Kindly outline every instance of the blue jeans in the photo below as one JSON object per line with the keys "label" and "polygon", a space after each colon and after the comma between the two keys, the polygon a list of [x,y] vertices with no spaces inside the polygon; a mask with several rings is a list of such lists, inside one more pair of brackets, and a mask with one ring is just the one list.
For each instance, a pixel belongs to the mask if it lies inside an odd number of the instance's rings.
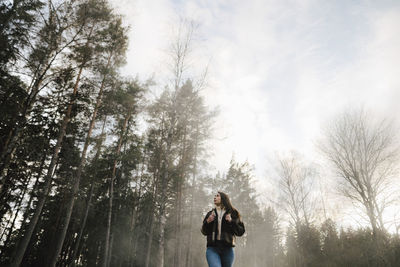
{"label": "blue jeans", "polygon": [[216,247],[207,247],[206,254],[206,256],[209,267],[231,267],[233,266],[234,258],[234,252],[232,247],[228,247],[218,246]]}

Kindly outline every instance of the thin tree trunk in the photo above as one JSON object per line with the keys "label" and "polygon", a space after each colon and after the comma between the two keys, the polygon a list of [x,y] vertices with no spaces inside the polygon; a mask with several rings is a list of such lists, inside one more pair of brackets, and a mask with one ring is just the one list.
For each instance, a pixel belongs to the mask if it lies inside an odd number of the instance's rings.
{"label": "thin tree trunk", "polygon": [[141,169],[139,181],[139,189],[137,185],[135,188],[135,196],[133,205],[131,222],[130,227],[131,235],[132,237],[130,241],[130,249],[131,253],[129,253],[128,266],[132,266],[132,263],[133,259],[136,259],[136,250],[137,246],[136,245],[138,233],[135,233],[135,229],[137,226],[137,222],[138,204],[139,206],[142,190],[142,181],[144,176],[145,162],[145,153],[144,151],[142,155],[141,166],[140,170]]}
{"label": "thin tree trunk", "polygon": [[[180,165],[180,173],[177,174],[176,189],[176,194],[175,209],[176,209],[175,216],[175,223],[174,227],[175,233],[174,262],[173,266],[180,267],[180,263],[181,253],[180,255],[181,247],[180,237],[181,233],[181,218],[180,220],[181,212],[182,193],[181,192],[182,188],[183,170],[182,166],[184,163],[184,149],[186,148],[183,148],[181,160]],[[185,146],[185,143],[182,145]]]}
{"label": "thin tree trunk", "polygon": [[166,204],[166,197],[167,183],[169,175],[168,169],[168,165],[164,161],[163,166],[163,170],[161,182],[162,182],[161,190],[160,207],[159,212],[160,216],[159,231],[159,240],[158,255],[157,257],[158,261],[157,266],[159,267],[163,267],[164,265],[164,250],[165,234],[166,216],[165,212]]}
{"label": "thin tree trunk", "polygon": [[[20,230],[18,233],[18,237],[15,239],[20,241],[22,238],[23,231],[21,230],[23,229],[29,215],[29,210],[34,197],[34,193],[39,184],[39,180],[43,170],[46,159],[46,154],[47,150],[43,153],[43,157],[41,161],[41,164],[37,173],[37,176],[34,184],[31,191],[26,207],[23,217],[21,225]],[[14,250],[11,258],[14,258],[15,256],[16,251]],[[17,245],[18,247],[18,242]]]}
{"label": "thin tree trunk", "polygon": [[[164,265],[164,240],[166,219],[165,212],[165,204],[162,204],[161,202],[160,215],[159,234],[159,245],[158,258],[157,256],[158,261],[158,265],[156,266],[163,267]],[[163,196],[162,199],[165,199]]]}
{"label": "thin tree trunk", "polygon": [[[69,201],[67,205],[67,209],[66,214],[62,222],[62,227],[56,243],[55,250],[50,260],[50,266],[54,267],[56,265],[58,256],[61,251],[62,247],[68,227],[71,217],[75,201],[78,196],[79,186],[82,173],[86,160],[86,155],[89,145],[92,131],[94,127],[98,110],[100,106],[103,94],[103,90],[105,86],[106,74],[103,77],[102,81],[96,102],[85,141],[83,149],[81,155],[81,160],[79,165],[75,179],[73,179],[73,186],[71,196]],[[111,61],[112,53],[110,53],[107,63],[106,68],[108,69]]]}
{"label": "thin tree trunk", "polygon": [[182,259],[181,252],[182,248],[181,239],[182,219],[183,215],[182,214],[182,193],[183,173],[183,169],[182,171],[179,175],[180,177],[178,178],[177,187],[177,192],[176,211],[176,215],[175,236],[175,265],[173,266],[180,267],[181,265],[181,257]]}
{"label": "thin tree trunk", "polygon": [[153,212],[152,213],[150,219],[149,231],[148,236],[148,241],[146,250],[145,267],[149,267],[150,262],[151,250],[153,237],[154,229],[154,216],[155,216]]}
{"label": "thin tree trunk", "polygon": [[174,230],[174,234],[175,242],[174,251],[173,266],[178,267],[180,267],[179,258],[179,249],[180,245],[179,241],[180,223],[180,217],[179,219],[180,213],[180,176],[178,173],[176,189],[175,209],[175,215]]}
{"label": "thin tree trunk", "polygon": [[17,205],[17,207],[18,207],[14,217],[12,223],[10,227],[10,230],[8,234],[6,239],[5,244],[8,244],[11,237],[16,220],[21,209],[23,200],[24,200],[26,191],[27,191],[28,185],[31,179],[29,179],[24,187],[24,188],[19,201]]}
{"label": "thin tree trunk", "polygon": [[[71,257],[71,267],[74,267],[76,263],[77,258],[76,260],[77,255],[79,255],[82,248],[81,244],[80,244],[82,239],[84,230],[87,222],[88,215],[90,210],[92,197],[93,195],[94,187],[94,183],[92,183],[86,206],[84,218],[83,217],[80,232],[77,238],[73,252],[73,254]],[[104,120],[102,128],[101,139],[98,145],[98,149],[95,156],[94,160],[94,164],[97,162],[101,152],[102,144],[104,140],[104,136],[105,126],[107,118],[107,116],[106,115]],[[91,265],[90,261],[89,263],[88,261],[89,266]],[[96,173],[93,175],[96,176]]]}
{"label": "thin tree trunk", "polygon": [[111,223],[112,219],[113,199],[113,185],[116,173],[117,163],[118,163],[118,159],[120,152],[124,135],[125,135],[125,131],[127,127],[129,119],[130,119],[132,111],[130,110],[125,118],[123,126],[119,140],[115,156],[112,173],[110,180],[109,195],[109,206],[107,218],[107,224],[105,240],[105,247],[103,261],[102,267],[107,267],[108,262],[108,258],[110,251],[110,243]]}
{"label": "thin tree trunk", "polygon": [[[84,216],[82,220],[82,221],[79,234],[76,241],[71,258],[70,263],[71,261],[71,267],[74,267],[75,265],[76,256],[78,255],[80,243],[86,225],[87,219],[89,212],[94,189],[94,180],[91,184],[90,190],[88,198],[86,205]],[[100,140],[97,146],[97,150],[94,159],[94,163],[95,165],[100,156],[102,146],[104,139],[105,125],[107,120],[107,116],[105,116],[102,127],[102,131],[100,136]],[[95,175],[93,176],[96,176],[96,172]]]}
{"label": "thin tree trunk", "polygon": [[[135,257],[136,259],[136,248],[134,245],[137,234],[133,233],[136,231],[134,231],[136,226],[136,207],[134,207],[132,211],[132,214],[131,221],[129,229],[130,229],[130,234],[131,236],[129,244],[129,250],[130,252],[128,256],[128,266],[132,266],[132,262]],[[134,205],[136,206],[137,204],[135,203]]]}
{"label": "thin tree trunk", "polygon": [[176,242],[177,242],[176,246],[176,250],[177,254],[176,253],[177,262],[176,266],[179,267],[181,266],[183,261],[182,256],[182,230],[183,220],[184,216],[182,207],[183,201],[183,185],[185,181],[185,167],[187,163],[186,153],[187,139],[187,127],[185,127],[182,143],[183,143],[181,160],[179,177],[178,182],[178,186],[177,190],[178,194],[177,201],[178,201],[177,210],[177,221]]}
{"label": "thin tree trunk", "polygon": [[107,258],[107,267],[109,267],[111,263],[112,257],[112,251],[114,240],[114,236],[115,235],[111,234],[110,239],[109,252]]}
{"label": "thin tree trunk", "polygon": [[86,224],[90,208],[92,198],[94,189],[94,187],[93,182],[91,185],[89,194],[86,206],[85,211],[81,224],[79,233],[76,241],[74,247],[73,252],[71,258],[71,266],[74,267],[75,265],[76,256],[77,256],[80,243]]}
{"label": "thin tree trunk", "polygon": [[192,249],[193,235],[193,212],[195,200],[196,181],[197,169],[197,163],[198,143],[198,136],[199,132],[197,124],[196,131],[195,142],[194,163],[192,177],[193,177],[192,186],[190,209],[189,218],[189,233],[187,249],[186,256],[186,262],[185,266],[187,267],[191,267],[192,265],[192,252],[191,247]]}
{"label": "thin tree trunk", "polygon": [[18,267],[21,263],[26,250],[43,208],[49,192],[51,188],[52,177],[55,170],[56,163],[58,160],[59,154],[65,134],[68,123],[69,123],[72,110],[72,107],[75,102],[75,98],[77,95],[77,91],[81,76],[84,65],[81,65],[74,88],[72,98],[69,104],[65,115],[60,127],[60,129],[57,140],[49,167],[46,175],[44,179],[45,181],[44,187],[41,195],[35,210],[35,212],[29,223],[28,228],[19,244],[16,248],[16,252],[15,257],[12,261],[10,267]]}
{"label": "thin tree trunk", "polygon": [[162,166],[164,167],[162,169],[161,184],[162,182],[161,189],[160,207],[159,212],[160,217],[159,230],[159,243],[157,260],[158,260],[157,266],[160,267],[164,267],[164,250],[165,234],[166,216],[165,212],[166,206],[166,199],[167,201],[166,193],[169,175],[169,169],[168,158],[171,145],[171,141],[167,139],[167,146],[166,153],[164,156],[163,162]]}
{"label": "thin tree trunk", "polygon": [[158,193],[157,186],[158,180],[159,179],[155,178],[159,176],[156,173],[153,177],[154,179],[152,191],[153,195],[152,200],[152,205],[150,221],[148,237],[148,241],[146,250],[145,267],[149,267],[150,261],[151,250],[153,238],[154,228],[154,220],[155,215],[153,211],[155,207],[156,203],[156,197]]}
{"label": "thin tree trunk", "polygon": [[[167,191],[166,193],[168,183],[169,175],[169,157],[170,155],[173,130],[176,122],[176,116],[174,112],[171,119],[171,124],[168,128],[166,142],[166,148],[163,157],[161,180],[161,193],[159,213],[160,218],[159,229],[159,243],[157,259],[158,260],[157,267],[164,267],[164,245],[165,239],[166,211]],[[174,104],[175,106],[175,99]]]}

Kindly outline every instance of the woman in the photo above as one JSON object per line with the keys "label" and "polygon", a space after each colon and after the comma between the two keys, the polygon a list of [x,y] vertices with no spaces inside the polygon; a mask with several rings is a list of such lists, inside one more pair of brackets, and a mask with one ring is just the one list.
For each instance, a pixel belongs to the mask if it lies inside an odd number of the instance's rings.
{"label": "woman", "polygon": [[218,192],[214,197],[215,208],[207,213],[203,221],[201,232],[207,236],[207,247],[206,256],[209,267],[230,267],[233,265],[234,255],[233,247],[235,246],[235,237],[244,235],[245,227],[241,219],[240,214],[232,205],[228,196],[222,192]]}

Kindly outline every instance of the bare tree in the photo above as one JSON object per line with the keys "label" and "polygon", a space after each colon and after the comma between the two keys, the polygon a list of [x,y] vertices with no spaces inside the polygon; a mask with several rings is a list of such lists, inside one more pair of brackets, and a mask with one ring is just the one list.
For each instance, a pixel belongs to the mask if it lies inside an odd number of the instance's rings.
{"label": "bare tree", "polygon": [[320,141],[319,148],[330,162],[331,162],[336,173],[341,179],[339,188],[341,193],[356,203],[360,204],[364,207],[372,228],[375,240],[379,231],[385,231],[382,215],[384,210],[390,203],[391,199],[387,193],[393,176],[397,171],[397,165],[399,153],[399,147],[391,123],[386,120],[376,120],[363,110],[356,111],[348,111],[338,116],[326,129],[324,135],[324,139]]}
{"label": "bare tree", "polygon": [[190,65],[190,56],[192,52],[192,44],[195,31],[198,26],[194,21],[188,20],[181,20],[171,42],[167,52],[169,58],[168,69],[170,69],[172,76],[171,84],[174,90],[178,90],[185,78],[184,76],[188,69]]}
{"label": "bare tree", "polygon": [[313,208],[314,208],[311,195],[312,189],[313,179],[315,176],[315,169],[311,166],[307,164],[295,153],[292,153],[288,156],[279,158],[279,164],[277,170],[279,178],[279,185],[281,192],[280,199],[280,203],[285,211],[289,214],[291,221],[297,229],[302,224],[309,226],[312,215]]}
{"label": "bare tree", "polygon": [[279,201],[279,205],[290,216],[290,222],[294,227],[296,239],[298,254],[297,252],[294,259],[295,266],[307,266],[308,253],[306,247],[301,245],[304,241],[304,235],[308,236],[312,228],[311,222],[315,214],[315,203],[313,195],[314,191],[313,183],[316,176],[315,168],[311,164],[307,162],[298,154],[293,152],[288,155],[278,159],[278,164],[277,171],[279,179],[279,186],[280,192]]}

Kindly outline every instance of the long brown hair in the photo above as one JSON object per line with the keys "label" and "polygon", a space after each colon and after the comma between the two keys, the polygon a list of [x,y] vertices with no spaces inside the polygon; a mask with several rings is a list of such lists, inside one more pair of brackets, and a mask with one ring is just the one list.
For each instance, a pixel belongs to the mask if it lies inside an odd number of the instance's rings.
{"label": "long brown hair", "polygon": [[227,194],[220,191],[217,192],[219,193],[221,198],[221,202],[223,206],[226,210],[227,213],[231,213],[234,216],[240,219],[240,214],[238,210],[232,205],[229,197]]}

